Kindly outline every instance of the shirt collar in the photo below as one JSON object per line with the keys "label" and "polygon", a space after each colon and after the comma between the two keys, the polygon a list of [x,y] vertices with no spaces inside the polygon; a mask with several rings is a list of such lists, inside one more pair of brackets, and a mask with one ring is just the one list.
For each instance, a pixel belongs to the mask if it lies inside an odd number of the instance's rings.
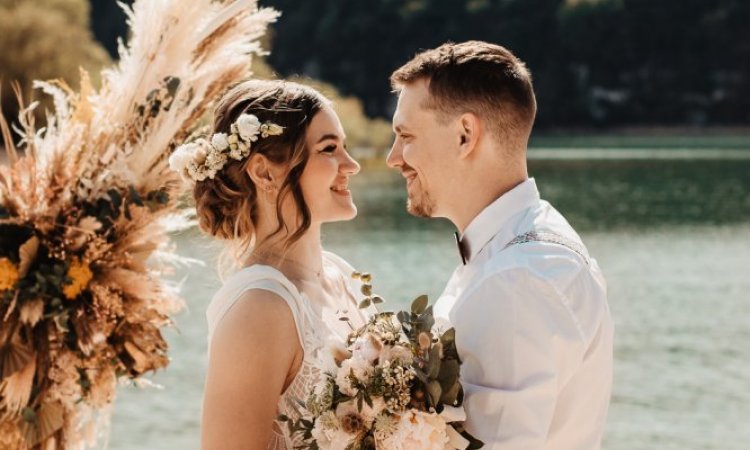
{"label": "shirt collar", "polygon": [[[479,213],[469,224],[460,238],[460,247],[467,262],[471,261],[486,245],[494,237],[506,229],[510,232],[512,225],[509,220],[519,212],[530,207],[539,202],[540,198],[534,178],[529,178],[495,200]],[[515,236],[508,236],[509,241]]]}

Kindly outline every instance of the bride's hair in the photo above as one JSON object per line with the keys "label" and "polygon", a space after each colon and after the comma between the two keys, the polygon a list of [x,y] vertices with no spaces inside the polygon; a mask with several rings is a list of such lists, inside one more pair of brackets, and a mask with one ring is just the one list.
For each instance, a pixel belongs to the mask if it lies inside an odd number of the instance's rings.
{"label": "bride's hair", "polygon": [[[219,101],[214,116],[213,133],[230,133],[230,126],[243,113],[256,115],[261,123],[269,121],[284,127],[280,135],[267,136],[252,143],[250,156],[257,153],[264,155],[271,162],[287,166],[287,175],[279,189],[276,204],[276,213],[279,225],[274,234],[284,231],[291,232],[287,244],[295,242],[307,231],[311,223],[310,211],[305,201],[299,181],[308,159],[308,152],[305,145],[306,132],[312,119],[329,101],[321,94],[308,86],[279,80],[248,80],[240,83],[230,88]],[[247,250],[256,245],[254,232],[258,217],[258,189],[246,172],[251,156],[239,161],[230,159],[214,178],[196,182],[193,192],[199,225],[203,231],[217,238],[230,241],[235,264]],[[299,216],[296,229],[292,231],[284,221],[281,212],[282,203],[289,194],[294,199]]]}

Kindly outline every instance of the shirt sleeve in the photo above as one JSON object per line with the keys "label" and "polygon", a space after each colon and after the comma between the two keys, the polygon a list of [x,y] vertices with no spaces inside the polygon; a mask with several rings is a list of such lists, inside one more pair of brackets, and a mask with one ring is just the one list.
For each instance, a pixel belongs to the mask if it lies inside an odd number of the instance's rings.
{"label": "shirt sleeve", "polygon": [[581,363],[585,352],[585,342],[576,318],[568,307],[566,299],[553,285],[539,276],[523,269],[512,269],[486,277],[465,293],[452,309],[451,319],[456,329],[457,349],[462,360],[461,379],[465,392],[465,407],[468,415],[466,429],[483,441],[487,450],[527,450],[544,448],[559,392]]}

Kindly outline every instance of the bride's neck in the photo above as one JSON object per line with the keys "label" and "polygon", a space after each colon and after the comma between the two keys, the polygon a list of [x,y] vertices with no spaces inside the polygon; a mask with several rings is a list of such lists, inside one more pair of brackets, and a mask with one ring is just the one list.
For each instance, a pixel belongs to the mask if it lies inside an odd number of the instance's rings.
{"label": "bride's neck", "polygon": [[313,278],[322,274],[322,247],[320,237],[320,225],[313,224],[299,239],[290,245],[287,245],[290,237],[282,232],[274,236],[269,233],[257,236],[257,241],[260,245],[251,253],[249,263],[262,263],[274,266],[281,270],[286,275],[301,278]]}

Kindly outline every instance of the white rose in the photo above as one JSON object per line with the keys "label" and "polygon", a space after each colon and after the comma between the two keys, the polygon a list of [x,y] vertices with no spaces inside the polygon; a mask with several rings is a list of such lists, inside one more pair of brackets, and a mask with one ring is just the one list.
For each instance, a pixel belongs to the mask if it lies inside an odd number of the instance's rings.
{"label": "white rose", "polygon": [[336,382],[341,392],[348,396],[352,396],[356,395],[357,391],[352,381],[352,376],[362,384],[366,384],[370,379],[374,371],[373,367],[369,362],[357,357],[353,357],[343,361],[336,375]]}
{"label": "white rose", "polygon": [[352,356],[351,353],[340,339],[334,338],[329,338],[324,347],[318,350],[316,354],[316,366],[321,368],[321,371],[325,373],[336,374],[339,368],[337,361],[340,362]]}
{"label": "white rose", "polygon": [[402,345],[397,344],[393,346],[386,346],[381,352],[380,356],[380,360],[381,364],[386,361],[397,362],[401,363],[398,365],[411,365],[413,359],[413,355],[410,349]]}
{"label": "white rose", "polygon": [[370,333],[367,333],[357,339],[352,346],[352,351],[353,355],[371,363],[378,359],[383,348],[383,345],[377,337]]}
{"label": "white rose", "polygon": [[225,133],[217,133],[212,136],[211,141],[212,146],[218,150],[222,151],[226,150],[229,146],[228,135]]}
{"label": "white rose", "polygon": [[332,442],[338,430],[338,420],[332,411],[328,411],[316,420],[313,428],[311,431],[312,436],[318,444],[318,446],[322,449],[330,448]]}
{"label": "white rose", "polygon": [[236,121],[238,131],[241,138],[246,141],[256,141],[260,128],[261,124],[259,120],[255,115],[249,114],[242,114]]}
{"label": "white rose", "polygon": [[195,143],[188,143],[180,146],[169,156],[169,165],[170,169],[179,173],[185,178],[188,166],[192,161],[196,152],[201,147]]}
{"label": "white rose", "polygon": [[411,450],[415,449],[426,450],[444,450],[449,442],[449,438],[447,432],[447,426],[444,420],[434,413],[428,413],[420,411],[410,410],[402,414],[394,432],[382,441],[378,448],[386,448],[390,450]]}

